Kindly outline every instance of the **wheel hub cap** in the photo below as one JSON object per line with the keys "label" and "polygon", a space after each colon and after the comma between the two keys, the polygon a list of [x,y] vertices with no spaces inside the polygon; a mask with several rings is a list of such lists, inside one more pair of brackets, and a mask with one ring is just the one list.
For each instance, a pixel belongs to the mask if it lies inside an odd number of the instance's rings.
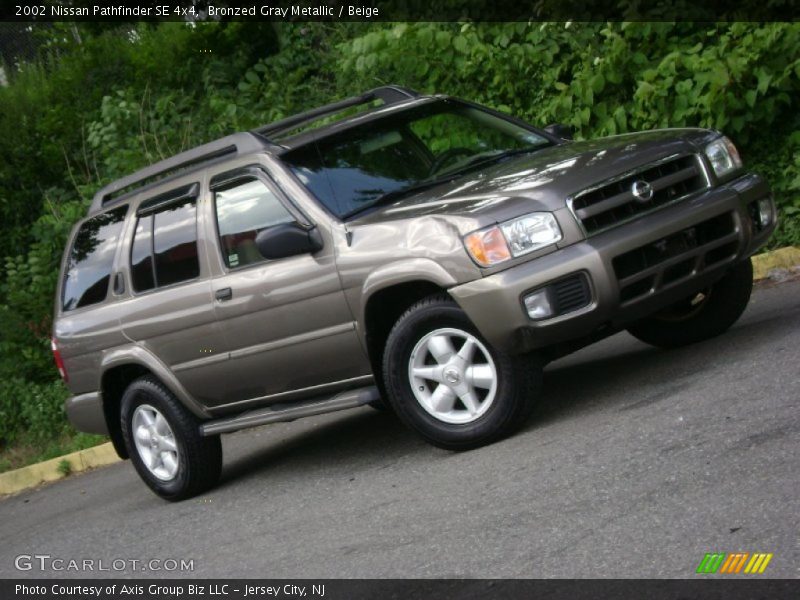
{"label": "wheel hub cap", "polygon": [[452,384],[456,384],[460,382],[461,377],[458,371],[453,368],[445,370],[444,375],[447,383]]}
{"label": "wheel hub cap", "polygon": [[170,481],[177,475],[180,464],[180,459],[177,444],[174,433],[166,419],[160,411],[151,405],[143,404],[135,409],[132,420],[132,429],[135,447],[142,462],[145,466],[154,476],[163,481]]}
{"label": "wheel hub cap", "polygon": [[443,328],[429,332],[421,338],[412,351],[408,369],[409,382],[416,400],[429,414],[446,423],[461,424],[471,423],[484,415],[493,403],[496,395],[498,379],[497,370],[493,358],[483,343],[470,333],[456,328]]}

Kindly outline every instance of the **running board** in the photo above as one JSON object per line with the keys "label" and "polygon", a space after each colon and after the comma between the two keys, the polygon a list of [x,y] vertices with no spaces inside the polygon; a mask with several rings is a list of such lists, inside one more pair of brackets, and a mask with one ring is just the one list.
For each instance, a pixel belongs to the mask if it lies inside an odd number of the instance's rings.
{"label": "running board", "polygon": [[301,418],[357,407],[380,399],[378,390],[375,386],[371,386],[342,392],[330,398],[309,400],[300,402],[276,404],[263,408],[250,411],[231,417],[212,420],[202,424],[200,429],[203,436],[213,435],[230,432],[271,423],[292,421]]}

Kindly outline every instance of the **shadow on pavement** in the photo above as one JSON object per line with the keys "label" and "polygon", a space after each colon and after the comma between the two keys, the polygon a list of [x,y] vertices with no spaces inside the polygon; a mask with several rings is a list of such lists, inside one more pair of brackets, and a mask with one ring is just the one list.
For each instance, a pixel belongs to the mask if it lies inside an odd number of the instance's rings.
{"label": "shadow on pavement", "polygon": [[336,414],[336,420],[318,426],[311,430],[306,429],[299,432],[289,432],[285,441],[264,440],[265,448],[254,447],[246,456],[225,464],[221,487],[238,479],[250,477],[279,466],[285,466],[290,463],[292,469],[316,468],[328,462],[332,464],[355,463],[366,456],[370,463],[394,461],[405,455],[421,452],[442,452],[423,442],[400,423],[398,419],[388,412],[353,412]]}
{"label": "shadow on pavement", "polygon": [[770,352],[782,351],[783,347],[776,344],[781,332],[790,333],[789,322],[800,320],[800,307],[750,319],[745,318],[722,336],[686,347],[666,350],[642,345],[628,338],[631,345],[637,344],[633,350],[627,342],[623,348],[615,349],[612,355],[596,357],[596,348],[591,355],[579,358],[580,362],[573,362],[576,357],[567,357],[550,365],[545,372],[542,399],[532,420],[526,425],[525,430],[533,429],[562,418],[565,413],[573,413],[602,397],[604,406],[619,405],[619,411],[648,405],[653,386],[666,388],[654,396],[664,396],[666,392],[676,392],[690,386],[693,378],[716,365],[746,360],[751,352],[742,353],[742,348],[754,349],[763,346],[770,346]]}
{"label": "shadow on pavement", "polygon": [[[632,340],[619,339],[609,355],[597,357],[598,349],[590,350],[588,356],[566,357],[550,365],[545,372],[543,394],[534,415],[517,436],[577,414],[595,404],[626,410],[643,408],[690,387],[694,377],[717,364],[743,359],[740,348],[775,343],[776,334],[787,327],[787,322],[800,317],[800,309],[794,308],[741,322],[723,336],[684,348],[665,350],[643,346]],[[391,413],[364,410],[332,416],[335,420],[307,429],[283,431],[284,441],[260,437],[265,448],[254,447],[245,456],[225,464],[221,488],[241,478],[255,477],[274,468],[290,465],[292,469],[316,468],[326,463],[355,465],[360,459],[375,467],[380,463],[393,462],[409,454],[446,453],[427,444],[406,428]]]}

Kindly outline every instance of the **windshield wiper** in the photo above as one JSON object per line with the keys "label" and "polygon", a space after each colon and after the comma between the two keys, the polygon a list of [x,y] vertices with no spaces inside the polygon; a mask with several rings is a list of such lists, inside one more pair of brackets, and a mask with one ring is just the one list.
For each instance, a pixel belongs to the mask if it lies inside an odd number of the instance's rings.
{"label": "windshield wiper", "polygon": [[340,219],[345,220],[376,207],[388,204],[398,199],[431,188],[451,178],[446,178],[439,178],[432,180],[422,181],[416,184],[384,193],[375,198],[372,202],[354,209],[344,214]]}
{"label": "windshield wiper", "polygon": [[487,155],[479,155],[475,156],[465,164],[455,171],[450,172],[452,173],[458,173],[478,165],[486,163],[496,162],[516,156],[535,152],[548,146],[545,145],[541,145],[539,146],[521,148],[503,151],[498,153]]}

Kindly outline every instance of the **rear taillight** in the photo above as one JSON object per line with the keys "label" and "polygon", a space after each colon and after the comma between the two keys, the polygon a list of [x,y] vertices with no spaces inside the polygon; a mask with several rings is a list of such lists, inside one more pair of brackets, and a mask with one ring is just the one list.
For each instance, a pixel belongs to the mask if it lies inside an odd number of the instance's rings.
{"label": "rear taillight", "polygon": [[56,366],[64,382],[68,382],[68,375],[65,368],[63,360],[57,345],[56,339],[53,336],[51,339],[51,346]]}

